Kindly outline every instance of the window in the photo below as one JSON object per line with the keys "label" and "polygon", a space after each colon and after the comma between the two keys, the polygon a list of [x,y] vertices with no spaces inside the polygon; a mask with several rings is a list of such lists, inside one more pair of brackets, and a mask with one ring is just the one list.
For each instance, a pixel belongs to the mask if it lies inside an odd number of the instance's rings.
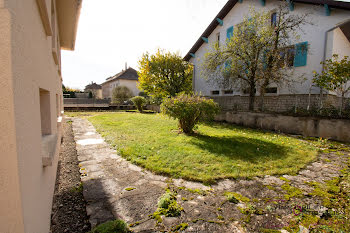
{"label": "window", "polygon": [[233,37],[234,27],[232,26],[228,28],[227,31],[227,39],[231,39],[232,35]]}
{"label": "window", "polygon": [[276,95],[277,91],[277,87],[269,87],[265,89],[265,93],[267,94],[271,93],[275,93]]}
{"label": "window", "polygon": [[295,54],[295,50],[294,46],[289,46],[280,50],[279,59],[279,67],[283,68],[288,67],[292,67],[294,64]]}
{"label": "window", "polygon": [[295,52],[294,65],[295,67],[306,66],[307,64],[307,57],[308,47],[308,43],[307,41],[305,42],[299,43],[295,45]]}
{"label": "window", "polygon": [[276,27],[277,23],[277,13],[275,12],[271,14],[271,26]]}
{"label": "window", "polygon": [[233,94],[233,90],[224,90],[224,94],[226,95]]}
{"label": "window", "polygon": [[[249,94],[250,92],[250,88],[247,88],[243,90],[243,94]],[[255,94],[256,92],[256,87],[254,90]]]}
{"label": "window", "polygon": [[46,90],[40,88],[39,90],[40,102],[40,108],[41,124],[41,128],[42,136],[49,135],[51,134],[51,118],[50,99],[50,92]]}
{"label": "window", "polygon": [[220,93],[220,91],[219,90],[218,90],[211,91],[211,94],[214,95],[219,95]]}
{"label": "window", "polygon": [[216,35],[216,39],[217,39],[218,46],[220,46],[220,33],[219,31]]}

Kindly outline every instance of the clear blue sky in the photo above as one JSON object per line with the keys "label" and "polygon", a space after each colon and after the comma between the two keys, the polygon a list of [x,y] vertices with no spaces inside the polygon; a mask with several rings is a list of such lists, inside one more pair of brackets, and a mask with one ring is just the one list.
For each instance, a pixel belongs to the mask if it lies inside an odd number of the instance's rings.
{"label": "clear blue sky", "polygon": [[148,51],[152,53],[158,48],[162,48],[174,52],[179,52],[183,57],[203,32],[212,20],[228,0],[105,0],[84,0],[80,17],[77,35],[75,51],[62,51],[62,68],[63,82],[66,86],[83,89],[86,85],[92,81],[101,83],[108,77],[120,72],[125,66],[125,62],[136,70],[138,66],[137,62],[144,52]]}

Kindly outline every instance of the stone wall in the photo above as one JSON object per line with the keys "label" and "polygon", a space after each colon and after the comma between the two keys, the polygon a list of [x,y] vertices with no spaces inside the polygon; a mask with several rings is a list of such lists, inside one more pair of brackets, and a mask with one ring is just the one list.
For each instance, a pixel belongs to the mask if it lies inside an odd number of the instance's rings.
{"label": "stone wall", "polygon": [[350,120],[344,119],[324,119],[308,117],[299,117],[287,116],[276,114],[245,112],[234,112],[224,112],[216,116],[215,121],[224,121],[248,127],[257,128],[292,134],[302,135],[304,136],[321,137],[339,141],[350,142]]}
{"label": "stone wall", "polygon": [[[285,112],[293,110],[295,107],[300,108],[306,109],[310,101],[310,108],[318,108],[320,105],[320,95],[304,95],[300,94],[298,95],[287,95],[265,96],[264,99],[264,111],[269,112]],[[223,110],[247,111],[249,106],[249,96],[210,96],[214,101],[218,103]],[[328,107],[333,106],[337,108],[340,106],[340,98],[333,95],[323,95],[323,106]],[[259,96],[255,98],[255,110],[260,110],[262,100]],[[349,106],[349,99],[345,99],[344,108]]]}
{"label": "stone wall", "polygon": [[147,104],[146,109],[149,110],[160,113],[160,106],[158,105],[148,105]]}

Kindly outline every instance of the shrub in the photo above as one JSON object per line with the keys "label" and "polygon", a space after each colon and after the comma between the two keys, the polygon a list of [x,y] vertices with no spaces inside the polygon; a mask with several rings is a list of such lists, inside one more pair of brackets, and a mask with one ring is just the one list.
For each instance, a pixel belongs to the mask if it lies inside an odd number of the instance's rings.
{"label": "shrub", "polygon": [[113,221],[109,221],[105,223],[103,223],[94,228],[90,233],[113,233],[117,232],[122,233],[127,233],[131,232],[128,228],[127,224],[124,221],[120,220],[115,220]]}
{"label": "shrub", "polygon": [[167,217],[175,217],[180,216],[183,209],[177,202],[176,200],[177,198],[175,193],[169,190],[167,190],[160,198],[158,202],[158,206],[157,210],[153,213],[152,217],[158,221],[156,222],[161,222],[161,216],[163,215]]}
{"label": "shrub", "polygon": [[125,101],[129,99],[133,96],[132,92],[128,87],[124,86],[117,86],[117,87],[113,89],[112,98],[112,102],[114,103],[121,104]]}
{"label": "shrub", "polygon": [[142,112],[143,111],[143,107],[146,103],[147,102],[145,98],[141,96],[136,96],[132,98],[131,99],[131,100],[136,107],[139,112]]}
{"label": "shrub", "polygon": [[217,113],[219,112],[219,108],[217,103],[210,99],[207,99],[203,97],[193,95],[181,94],[179,96],[164,100],[163,104],[161,106],[161,111],[165,114],[171,117],[171,118],[178,119],[179,123],[179,127],[181,128],[184,133],[192,133],[194,127],[198,122],[208,120],[212,120]]}

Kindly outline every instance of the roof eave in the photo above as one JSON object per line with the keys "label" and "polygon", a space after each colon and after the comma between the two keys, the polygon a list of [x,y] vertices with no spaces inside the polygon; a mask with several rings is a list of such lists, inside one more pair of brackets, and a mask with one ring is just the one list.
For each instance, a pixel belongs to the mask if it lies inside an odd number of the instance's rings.
{"label": "roof eave", "polygon": [[78,24],[81,8],[82,4],[82,0],[61,0],[56,2],[58,21],[58,25],[59,29],[60,39],[61,48],[67,50],[74,50]]}
{"label": "roof eave", "polygon": [[[201,47],[204,42],[202,38],[203,37],[204,37],[208,38],[210,35],[220,23],[217,20],[217,18],[223,20],[236,4],[239,0],[229,0],[214,19],[212,21],[210,24],[199,38],[186,55],[183,59],[183,60],[188,61],[192,58],[191,53],[195,54],[200,47]],[[331,7],[337,8],[339,9],[350,10],[350,2],[346,2],[330,0],[295,0],[293,1],[299,3],[314,4],[327,4]]]}

